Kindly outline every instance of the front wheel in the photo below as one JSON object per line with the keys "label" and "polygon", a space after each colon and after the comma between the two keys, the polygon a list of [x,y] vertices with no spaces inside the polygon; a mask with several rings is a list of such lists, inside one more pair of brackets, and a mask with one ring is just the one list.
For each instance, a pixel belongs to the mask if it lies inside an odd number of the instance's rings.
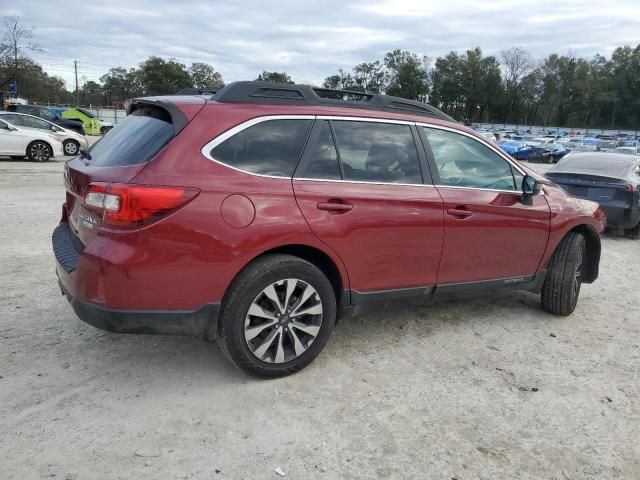
{"label": "front wheel", "polygon": [[585,254],[585,237],[577,232],[570,232],[565,236],[552,257],[542,290],[541,301],[544,310],[553,314],[566,316],[571,314],[576,308],[582,282],[583,262]]}
{"label": "front wheel", "polygon": [[35,141],[30,143],[27,149],[27,154],[28,158],[32,161],[43,162],[48,161],[52,156],[52,151],[49,145],[42,141]]}
{"label": "front wheel", "polygon": [[265,378],[273,378],[292,374],[302,369],[315,359],[328,341],[336,319],[336,301],[333,287],[323,272],[308,262],[292,255],[265,255],[248,266],[232,284],[222,306],[217,341],[223,352],[235,365],[253,375]]}
{"label": "front wheel", "polygon": [[67,141],[63,142],[63,146],[64,154],[68,156],[74,156],[78,154],[80,147],[79,143],[74,140],[65,140]]}

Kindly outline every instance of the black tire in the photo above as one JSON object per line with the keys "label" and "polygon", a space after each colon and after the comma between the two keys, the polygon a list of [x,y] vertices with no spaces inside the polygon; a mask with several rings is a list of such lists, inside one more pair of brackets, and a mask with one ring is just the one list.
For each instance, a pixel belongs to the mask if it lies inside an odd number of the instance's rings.
{"label": "black tire", "polygon": [[70,139],[63,142],[63,152],[65,156],[76,156],[79,152],[80,148],[80,144],[76,141]]}
{"label": "black tire", "polygon": [[101,126],[100,133],[104,135],[105,134],[109,132],[113,127],[102,127]]}
{"label": "black tire", "polygon": [[[292,374],[302,369],[315,359],[328,341],[335,323],[337,306],[333,287],[322,271],[312,264],[295,256],[280,254],[269,254],[256,260],[244,269],[233,282],[223,300],[218,329],[217,343],[224,354],[234,364],[249,374],[264,378],[275,378]],[[245,338],[245,320],[253,303],[268,286],[285,279],[293,279],[302,281],[315,289],[322,307],[321,321],[317,335],[301,354],[290,360],[280,363],[273,363],[260,359],[251,351]],[[279,335],[290,342],[290,337],[285,337],[284,326]],[[267,331],[281,327],[276,324]]]}
{"label": "black tire", "polygon": [[625,237],[629,238],[630,239],[639,239],[640,237],[640,221],[636,226],[630,229],[625,229],[624,232]]}
{"label": "black tire", "polygon": [[575,309],[579,295],[581,283],[581,276],[583,269],[583,261],[585,257],[585,237],[577,232],[570,232],[564,238],[555,251],[550,263],[542,290],[541,301],[544,310],[553,314],[566,316],[571,314]]}
{"label": "black tire", "polygon": [[28,145],[26,153],[28,158],[32,161],[43,162],[48,161],[53,155],[52,149],[46,142],[37,140],[32,142]]}

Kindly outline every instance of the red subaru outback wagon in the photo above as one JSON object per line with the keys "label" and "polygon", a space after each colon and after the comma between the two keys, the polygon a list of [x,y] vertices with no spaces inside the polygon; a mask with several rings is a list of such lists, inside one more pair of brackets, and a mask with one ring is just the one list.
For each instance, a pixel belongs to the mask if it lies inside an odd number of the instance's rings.
{"label": "red subaru outback wagon", "polygon": [[575,309],[581,284],[597,279],[604,215],[595,203],[577,199],[509,157],[485,139],[429,105],[395,97],[318,89],[305,86],[237,81],[212,96],[172,96],[134,99],[128,106],[129,117],[65,167],[66,201],[52,239],[60,286],[79,318],[109,332],[194,335],[217,343],[232,362],[249,373],[267,378],[294,373],[310,363],[325,346],[337,319],[392,305],[412,306],[504,288],[540,292],[544,311],[567,316]]}

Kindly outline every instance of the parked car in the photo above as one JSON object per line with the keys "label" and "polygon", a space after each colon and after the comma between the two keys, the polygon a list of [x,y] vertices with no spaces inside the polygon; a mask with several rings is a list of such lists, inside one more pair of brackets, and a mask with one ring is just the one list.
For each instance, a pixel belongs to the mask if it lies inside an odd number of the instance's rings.
{"label": "parked car", "polygon": [[577,197],[598,202],[606,214],[607,220],[607,225],[623,229],[627,237],[634,238],[640,238],[640,157],[631,156],[618,153],[602,152],[598,153],[572,153],[551,169],[545,176],[554,182],[569,193]]}
{"label": "parked car", "polygon": [[0,156],[9,156],[15,159],[22,159],[26,157],[33,161],[44,162],[55,156],[62,156],[62,145],[53,134],[47,133],[43,131],[34,129],[26,129],[9,124],[0,118]]}
{"label": "parked car", "polygon": [[625,146],[623,147],[617,147],[614,151],[614,153],[620,153],[630,155],[640,155],[640,147],[637,147]]}
{"label": "parked car", "polygon": [[71,119],[75,121],[79,121],[83,123],[83,127],[85,132],[90,135],[99,135],[101,132],[101,122],[91,111],[78,107],[76,108],[68,109],[62,112],[62,118]]}
{"label": "parked car", "polygon": [[100,133],[104,135],[105,134],[112,129],[115,125],[114,123],[101,119],[99,119],[100,123]]}
{"label": "parked car", "polygon": [[0,112],[0,118],[11,124],[28,130],[33,129],[37,129],[44,130],[53,135],[56,139],[62,143],[64,155],[73,156],[77,155],[81,149],[88,149],[89,147],[86,137],[74,131],[58,126],[52,122],[30,115],[11,112]]}
{"label": "parked car", "polygon": [[337,320],[395,304],[407,307],[501,289],[540,291],[543,310],[565,316],[575,309],[581,284],[593,282],[598,274],[601,232],[606,218],[596,203],[577,199],[517,162],[488,140],[428,104],[384,95],[362,95],[361,100],[344,100],[335,92],[301,85],[236,81],[210,97],[171,96],[135,99],[128,104],[128,116],[84,155],[68,161],[65,170],[66,199],[60,223],[52,235],[59,284],[79,318],[97,327],[113,332],[187,334],[218,342],[226,356],[247,372],[267,378],[291,374],[309,364],[324,347]]}
{"label": "parked car", "polygon": [[527,142],[521,139],[518,140],[514,139],[510,139],[506,140],[502,140],[497,142],[498,146],[504,151],[510,155],[514,158],[518,160],[526,160],[529,158],[529,154],[531,150],[531,146],[528,145]]}
{"label": "parked car", "polygon": [[12,104],[7,106],[7,111],[27,114],[42,118],[64,128],[72,130],[84,135],[84,127],[81,121],[70,119],[66,119],[51,109],[46,107],[31,105]]}
{"label": "parked car", "polygon": [[531,148],[528,155],[528,161],[533,162],[556,163],[567,154],[563,144],[550,141],[539,143],[534,143],[530,144]]}

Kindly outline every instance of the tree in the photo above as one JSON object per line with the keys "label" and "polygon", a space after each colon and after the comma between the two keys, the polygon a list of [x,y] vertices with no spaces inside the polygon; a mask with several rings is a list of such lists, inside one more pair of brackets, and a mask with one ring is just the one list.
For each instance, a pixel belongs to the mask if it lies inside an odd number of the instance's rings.
{"label": "tree", "polygon": [[326,77],[323,83],[324,88],[340,90],[351,90],[355,89],[355,83],[353,78],[351,74],[341,69],[339,69],[337,74]]}
{"label": "tree", "polygon": [[189,74],[191,77],[193,87],[201,89],[209,88],[217,90],[223,87],[224,83],[221,74],[215,71],[211,65],[205,63],[193,62],[189,68]]}
{"label": "tree", "polygon": [[[184,88],[192,87],[192,80],[184,65],[173,59],[166,60],[156,56],[151,56],[139,65],[138,73],[143,95],[158,95],[173,94]],[[129,79],[133,81],[135,77]]]}
{"label": "tree", "polygon": [[394,95],[410,99],[424,101],[428,94],[429,89],[428,80],[428,72],[429,58],[425,56],[420,57],[413,53],[397,49],[387,53],[384,58],[384,64],[388,72],[388,84],[385,92],[390,95]]}
{"label": "tree", "polygon": [[354,88],[368,93],[382,93],[386,86],[386,74],[384,67],[380,61],[376,61],[374,62],[366,63],[366,62],[355,66],[353,70],[353,80]]}
{"label": "tree", "polygon": [[521,83],[523,79],[535,66],[535,61],[529,52],[520,47],[514,47],[500,52],[501,62],[504,72],[504,83],[506,94],[509,99],[509,111],[511,120],[518,117],[518,103],[521,97]]}
{"label": "tree", "polygon": [[19,16],[4,16],[3,21],[4,32],[0,46],[0,67],[2,70],[2,77],[0,77],[0,87],[4,87],[10,80],[15,79],[19,81],[24,78],[24,72],[20,67],[25,65],[24,61],[27,57],[25,55],[25,50],[40,51],[39,47],[29,41],[32,37],[33,29],[21,25]]}
{"label": "tree", "polygon": [[290,76],[285,72],[274,72],[264,71],[255,79],[258,81],[293,84],[294,83]]}

